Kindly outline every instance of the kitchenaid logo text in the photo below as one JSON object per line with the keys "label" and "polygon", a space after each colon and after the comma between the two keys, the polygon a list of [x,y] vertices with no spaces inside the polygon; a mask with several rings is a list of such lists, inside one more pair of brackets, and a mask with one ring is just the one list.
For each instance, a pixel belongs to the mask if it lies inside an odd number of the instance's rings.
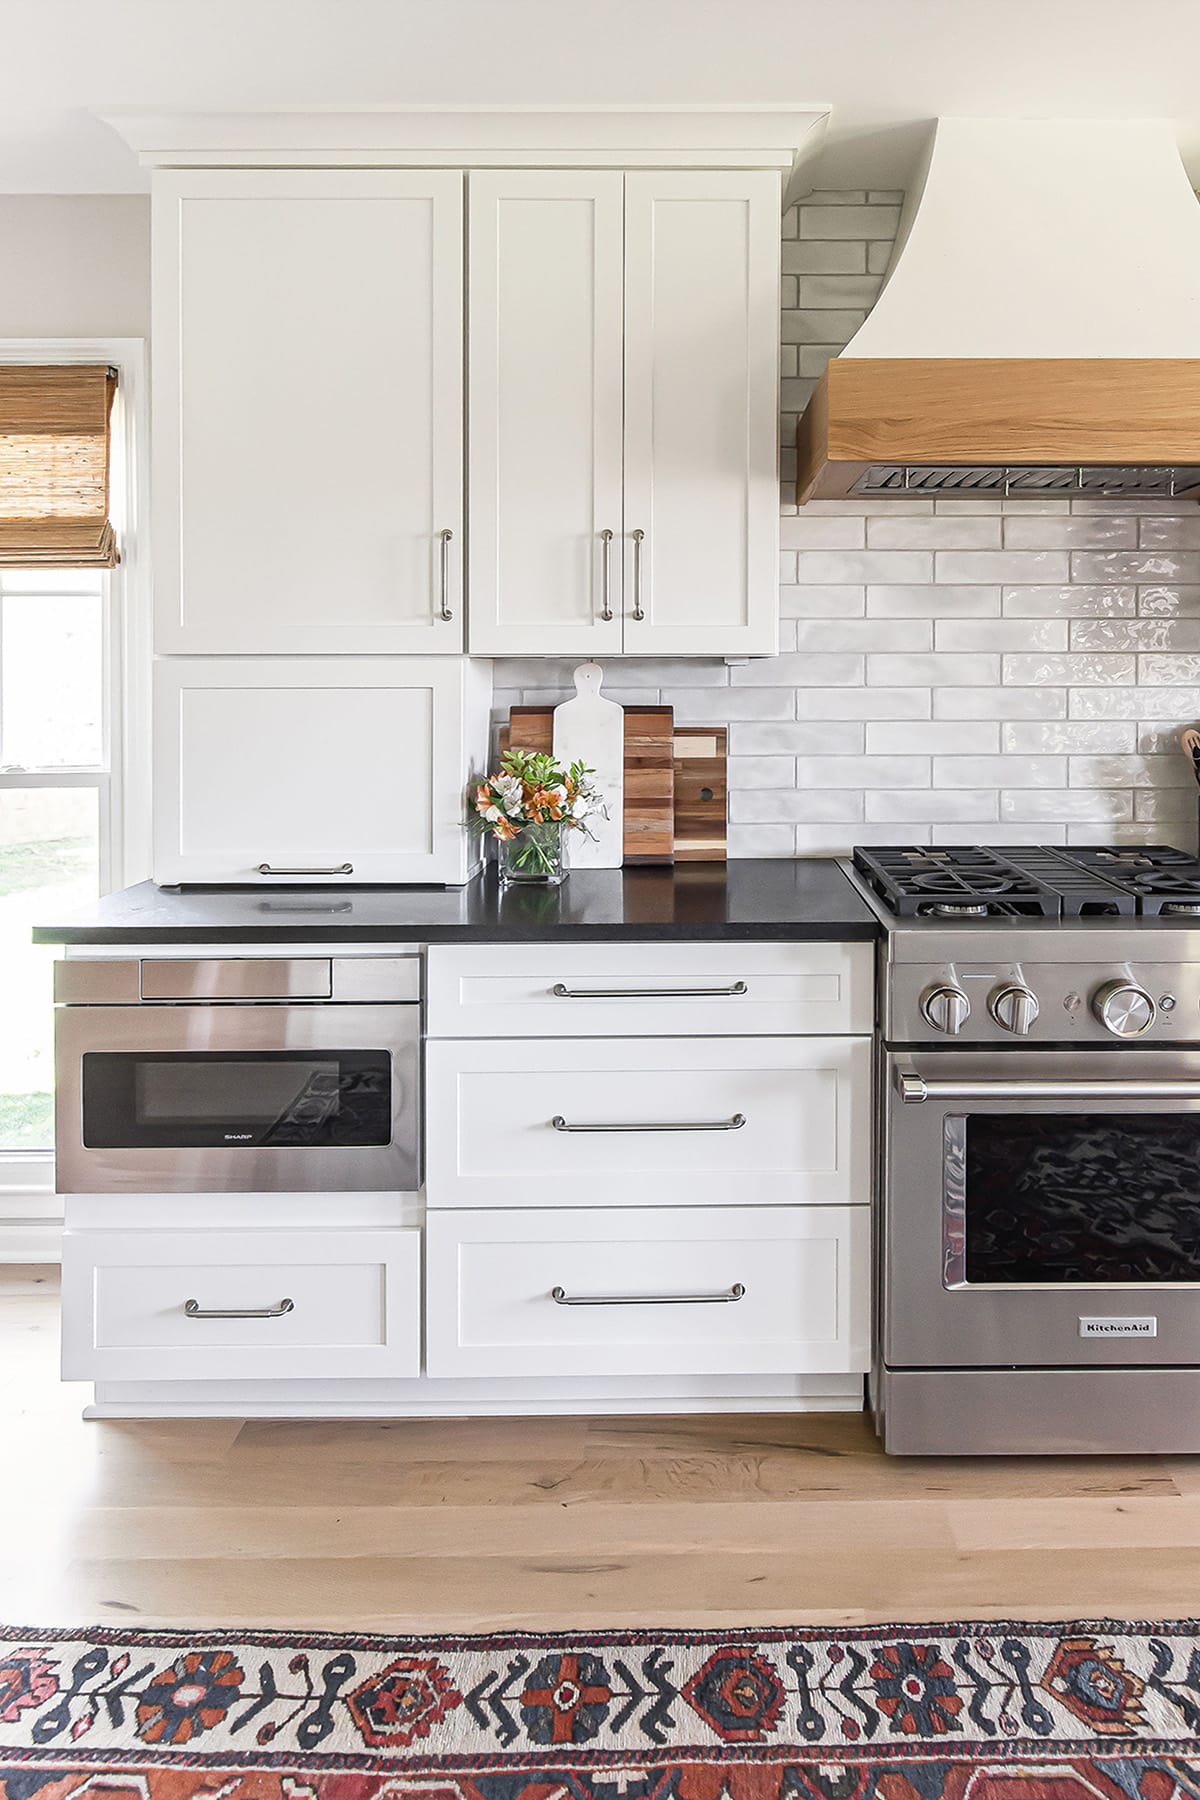
{"label": "kitchenaid logo text", "polygon": [[1157,1320],[1156,1316],[1131,1317],[1079,1317],[1079,1334],[1081,1338],[1094,1338],[1114,1336],[1129,1337],[1157,1337]]}

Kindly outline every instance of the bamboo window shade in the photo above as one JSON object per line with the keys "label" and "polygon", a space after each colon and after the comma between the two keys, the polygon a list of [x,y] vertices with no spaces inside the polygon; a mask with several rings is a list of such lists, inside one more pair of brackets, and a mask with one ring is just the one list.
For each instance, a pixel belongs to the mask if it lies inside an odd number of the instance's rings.
{"label": "bamboo window shade", "polygon": [[105,365],[49,365],[0,365],[0,566],[115,567],[119,549],[109,514],[112,409],[117,375]]}

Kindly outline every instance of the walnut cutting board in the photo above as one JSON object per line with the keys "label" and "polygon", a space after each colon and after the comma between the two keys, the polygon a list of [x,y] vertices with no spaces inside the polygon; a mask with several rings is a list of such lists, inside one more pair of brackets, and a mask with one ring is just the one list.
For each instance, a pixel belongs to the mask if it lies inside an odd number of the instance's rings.
{"label": "walnut cutting board", "polygon": [[625,806],[624,859],[626,864],[670,864],[674,859],[674,738],[673,709],[669,706],[626,707],[624,718],[625,760]]}
{"label": "walnut cutting board", "polygon": [[725,861],[727,853],[727,727],[677,727],[674,732],[674,817],[675,857],[677,861]]}

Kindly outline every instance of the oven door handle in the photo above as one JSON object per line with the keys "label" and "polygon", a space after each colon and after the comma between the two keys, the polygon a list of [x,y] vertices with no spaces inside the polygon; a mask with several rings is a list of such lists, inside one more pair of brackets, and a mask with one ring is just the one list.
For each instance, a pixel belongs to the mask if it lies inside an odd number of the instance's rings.
{"label": "oven door handle", "polygon": [[1200,1081],[1093,1080],[1061,1081],[1031,1080],[927,1080],[910,1066],[898,1065],[895,1070],[895,1085],[903,1104],[920,1104],[929,1099],[1066,1099],[1089,1100],[1118,1099],[1188,1099],[1200,1101]]}

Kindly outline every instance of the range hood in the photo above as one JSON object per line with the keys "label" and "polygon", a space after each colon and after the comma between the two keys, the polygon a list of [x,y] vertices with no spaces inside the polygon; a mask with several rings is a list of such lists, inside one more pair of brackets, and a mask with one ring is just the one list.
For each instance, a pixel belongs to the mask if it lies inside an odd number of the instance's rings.
{"label": "range hood", "polygon": [[887,281],[872,312],[842,354],[832,359],[798,427],[798,498],[1076,494],[1200,498],[1200,208],[1183,167],[1172,127],[1165,121],[1031,121],[942,119],[936,125],[921,174],[910,191]]}

